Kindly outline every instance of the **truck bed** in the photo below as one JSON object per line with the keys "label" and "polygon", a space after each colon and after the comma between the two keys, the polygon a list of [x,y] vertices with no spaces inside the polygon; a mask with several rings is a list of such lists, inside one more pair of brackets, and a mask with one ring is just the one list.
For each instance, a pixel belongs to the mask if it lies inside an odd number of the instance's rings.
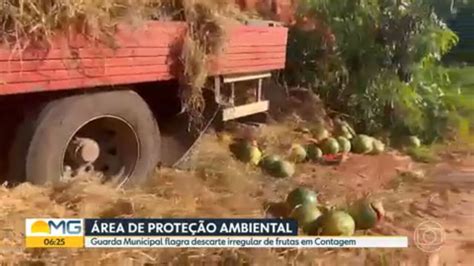
{"label": "truck bed", "polygon": [[[0,95],[94,87],[98,86],[119,85],[174,79],[180,68],[179,56],[186,27],[185,23],[177,22],[158,22],[154,21],[147,23],[138,29],[133,29],[127,26],[120,26],[114,38],[113,46],[88,42],[83,36],[58,36],[52,43],[49,49],[32,48],[22,51],[0,48]],[[233,74],[267,71],[282,69],[285,64],[285,54],[287,39],[287,29],[283,27],[276,27],[241,25],[234,25],[228,31],[228,40],[222,55],[212,59],[209,68],[212,75]]]}

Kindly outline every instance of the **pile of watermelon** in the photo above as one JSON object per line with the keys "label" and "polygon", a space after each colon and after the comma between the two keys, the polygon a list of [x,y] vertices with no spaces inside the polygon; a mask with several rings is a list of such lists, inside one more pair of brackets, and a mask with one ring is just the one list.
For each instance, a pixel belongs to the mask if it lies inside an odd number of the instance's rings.
{"label": "pile of watermelon", "polygon": [[311,161],[328,162],[339,162],[344,155],[350,153],[350,152],[362,154],[379,154],[385,151],[385,144],[380,140],[370,136],[362,134],[357,134],[355,131],[346,121],[337,118],[333,120],[334,126],[332,132],[329,131],[324,123],[318,123],[309,130],[307,131],[311,132],[312,142],[306,145],[307,159]]}
{"label": "pile of watermelon", "polygon": [[[244,162],[252,165],[261,167],[265,172],[274,177],[279,178],[292,177],[295,173],[295,168],[296,164],[307,162],[317,162],[325,164],[329,164],[340,163],[350,152],[360,154],[364,154],[373,155],[385,152],[385,144],[380,140],[371,136],[363,134],[357,134],[355,131],[346,121],[337,118],[332,121],[334,125],[330,131],[324,122],[319,122],[313,125],[309,128],[300,129],[299,131],[310,135],[304,143],[293,143],[285,156],[268,153],[262,150],[255,139],[242,138],[232,143],[230,147],[236,158]],[[406,141],[409,146],[417,147],[420,146],[420,140],[415,136],[409,136]]]}
{"label": "pile of watermelon", "polygon": [[284,178],[293,176],[295,172],[295,164],[288,160],[282,158],[281,156],[277,155],[264,154],[259,147],[258,143],[254,140],[243,139],[239,139],[230,144],[230,149],[238,160],[256,166],[260,166],[265,171],[272,176],[279,178]]}
{"label": "pile of watermelon", "polygon": [[304,234],[311,235],[338,236],[351,236],[358,230],[367,230],[375,227],[382,219],[384,215],[383,207],[381,201],[374,201],[367,197],[362,198],[355,201],[345,208],[337,208],[333,206],[328,207],[320,203],[318,199],[318,193],[310,189],[302,187],[298,187],[290,192],[283,203],[277,203],[280,205],[284,204],[287,209],[287,217],[280,217],[293,219],[298,222],[298,226]]}

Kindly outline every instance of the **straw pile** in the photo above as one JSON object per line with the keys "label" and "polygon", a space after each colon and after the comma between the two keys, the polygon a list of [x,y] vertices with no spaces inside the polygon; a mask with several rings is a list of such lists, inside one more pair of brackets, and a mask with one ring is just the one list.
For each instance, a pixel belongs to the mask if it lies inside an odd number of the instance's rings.
{"label": "straw pile", "polygon": [[[165,10],[175,4],[172,2],[157,0],[83,0],[81,1],[71,0],[3,0],[0,6],[0,37],[4,43],[20,47],[47,43],[56,31],[67,32],[72,31],[82,33],[94,39],[100,39],[112,35],[116,25],[119,23],[128,23],[133,24],[153,17],[158,18],[161,11]],[[168,2],[164,5],[162,2]]]}
{"label": "straw pile", "polygon": [[181,58],[184,65],[183,74],[180,80],[183,89],[181,96],[184,106],[187,110],[193,124],[198,127],[202,127],[202,113],[205,107],[205,102],[202,95],[202,90],[206,83],[208,75],[208,64],[210,56],[215,55],[219,55],[222,51],[226,36],[225,27],[229,17],[235,17],[235,13],[232,5],[229,0],[204,1],[202,0],[184,0],[184,17],[188,24],[188,29],[187,36],[185,36]]}

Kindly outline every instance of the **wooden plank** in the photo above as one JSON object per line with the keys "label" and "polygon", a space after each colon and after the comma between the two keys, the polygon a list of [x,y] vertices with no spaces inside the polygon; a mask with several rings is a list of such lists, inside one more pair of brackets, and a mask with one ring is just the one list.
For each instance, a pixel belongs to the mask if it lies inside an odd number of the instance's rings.
{"label": "wooden plank", "polygon": [[[119,48],[114,50],[109,48],[90,48],[68,49],[38,50],[28,50],[20,54],[14,51],[13,55],[10,51],[0,49],[0,69],[6,63],[18,61],[42,61],[64,59],[72,59],[77,60],[82,59],[103,58],[116,57],[114,58],[134,57],[169,56],[180,54],[177,48],[173,51],[170,47],[167,48]],[[243,53],[247,54],[256,53],[285,53],[287,47],[283,45],[259,45],[257,46],[239,46],[229,47],[224,50],[224,54],[239,54]]]}
{"label": "wooden plank", "polygon": [[273,45],[263,46],[257,45],[259,46],[242,46],[244,47],[238,46],[228,47],[225,51],[226,54],[231,54],[250,53],[262,53],[266,52],[277,53],[285,53],[286,51],[286,45]]}
{"label": "wooden plank", "polygon": [[119,67],[100,67],[84,69],[52,70],[8,73],[0,75],[0,78],[4,83],[11,84],[29,82],[53,81],[62,80],[84,78],[105,77],[110,76],[134,74],[145,74],[156,73],[169,72],[170,70],[168,65],[151,65],[149,66],[145,66],[133,67],[129,66]]}
{"label": "wooden plank", "polygon": [[[145,65],[104,66],[74,69],[44,70],[40,69],[35,71],[22,72],[4,73],[0,74],[0,79],[4,83],[21,83],[26,82],[62,80],[69,79],[93,77],[99,77],[112,75],[141,74],[170,71],[171,73],[171,65],[166,63],[163,59],[163,62],[158,62],[155,64]],[[257,59],[241,60],[228,60],[221,64],[217,64],[216,68],[227,68],[225,69],[240,68],[261,65],[268,65],[283,64],[285,59],[283,58],[255,58]]]}
{"label": "wooden plank", "polygon": [[[28,49],[20,55],[9,50],[0,48],[0,94],[7,94],[49,90],[71,89],[83,87],[124,84],[171,79],[176,70],[171,67],[172,59],[177,60],[180,48],[178,44],[186,28],[183,23],[148,22],[146,27],[136,29],[126,26],[120,26],[116,36],[116,41],[120,48],[111,49],[103,44],[92,43],[81,35],[59,36],[50,50],[43,49]],[[285,56],[287,32],[287,28],[252,26],[235,26],[231,29],[226,49],[221,56],[211,62],[210,75],[225,74],[236,74],[263,71],[269,71],[283,68],[285,64]]]}
{"label": "wooden plank", "polygon": [[273,65],[267,64],[250,66],[240,67],[234,67],[228,68],[224,67],[219,69],[212,73],[214,75],[235,74],[241,74],[254,72],[267,71],[282,69],[284,67],[284,63],[283,65],[279,63],[277,64],[271,64]]}
{"label": "wooden plank", "polygon": [[[0,83],[0,94],[4,95],[9,94],[50,91],[66,89],[74,89],[83,88],[85,89],[97,86],[122,85],[163,80],[169,80],[175,78],[167,71],[162,73],[127,75],[111,76],[91,78],[82,78],[53,81],[31,82],[24,82],[16,84],[4,84]],[[223,68],[219,70],[219,73],[213,73],[214,75],[221,74],[237,74],[263,71],[281,69],[281,64],[277,64],[273,65],[260,65],[248,67],[236,68]]]}
{"label": "wooden plank", "polygon": [[[74,60],[51,60],[44,62],[36,62],[32,61],[24,62],[13,62],[9,64],[7,69],[0,70],[0,78],[3,82],[12,83],[23,82],[64,79],[65,77],[72,78],[71,75],[94,76],[99,76],[112,74],[126,72],[128,68],[132,68],[131,72],[135,71],[146,72],[153,68],[167,69],[171,67],[174,62],[165,57],[152,57],[150,58],[120,58],[98,59],[86,59],[78,61]],[[266,63],[270,64],[284,62],[285,57],[272,57],[274,54],[266,54],[265,57],[255,54],[247,57],[238,57],[234,58],[224,57],[224,59],[215,62],[216,67],[241,67],[247,65],[251,66],[257,64]]]}
{"label": "wooden plank", "polygon": [[85,48],[69,50],[69,49],[62,50],[56,49],[48,51],[44,50],[30,50],[26,51],[21,55],[17,53],[12,54],[5,50],[0,50],[0,67],[6,62],[19,61],[42,60],[40,61],[63,59],[83,59],[102,58],[113,57],[117,58],[137,56],[138,57],[165,56],[170,55],[172,49],[168,48],[119,48],[115,50],[107,48]]}
{"label": "wooden plank", "polygon": [[263,46],[280,45],[286,45],[286,43],[279,41],[275,38],[276,39],[270,38],[264,38],[260,39],[262,41],[259,41],[256,45],[255,40],[259,40],[259,37],[253,40],[255,41],[244,40],[240,39],[233,39],[229,41],[229,43],[228,47],[242,47],[255,46],[259,47]]}
{"label": "wooden plank", "polygon": [[58,70],[78,69],[99,68],[117,67],[124,66],[132,67],[137,66],[160,65],[168,64],[171,59],[166,56],[153,56],[151,57],[127,57],[123,58],[117,57],[105,58],[83,59],[60,59],[44,60],[16,61],[5,63],[6,68],[0,69],[0,74],[3,73],[28,72],[35,71]]}
{"label": "wooden plank", "polygon": [[[245,69],[246,67],[261,66],[266,66],[266,65],[274,67],[279,66],[278,68],[284,68],[285,62],[285,58],[271,58],[273,59],[259,60],[253,60],[231,61],[226,61],[220,60],[210,65],[210,73],[222,73],[221,69],[226,71],[224,72],[230,71],[234,73],[238,70]],[[276,68],[270,68],[267,70],[273,70]],[[248,72],[253,72],[252,70]],[[266,69],[261,69],[264,70]]]}
{"label": "wooden plank", "polygon": [[[153,23],[146,23],[133,27],[125,25],[118,25],[117,30],[112,38],[108,41],[94,40],[81,34],[74,34],[72,31],[68,33],[58,33],[49,43],[51,49],[62,49],[66,47],[75,48],[100,47],[108,47],[112,46],[126,48],[153,48],[166,47],[171,43],[180,39],[186,31],[186,25],[179,22],[157,22]],[[38,48],[30,47],[33,50]]]}
{"label": "wooden plank", "polygon": [[[21,60],[28,60],[41,58],[50,59],[57,59],[71,56],[67,54],[71,51],[81,58],[87,58],[103,56],[125,56],[120,54],[130,50],[126,48],[149,49],[165,48],[165,54],[171,46],[178,45],[179,38],[184,32],[176,31],[176,27],[164,28],[161,26],[154,29],[154,27],[142,34],[136,33],[129,36],[119,32],[115,41],[116,49],[110,49],[109,45],[87,42],[85,38],[80,36],[72,37],[59,37],[51,43],[54,44],[47,49],[41,49],[29,48],[23,51],[12,51],[8,49],[0,49],[0,61]],[[229,36],[227,49],[232,53],[233,48],[241,47],[282,46],[286,46],[286,30],[271,31],[272,28],[267,28],[268,30],[261,34],[242,31],[246,34],[243,34],[239,31],[230,32]],[[174,37],[166,38],[169,34],[173,34]]]}
{"label": "wooden plank", "polygon": [[[181,22],[162,22],[153,21],[141,24],[135,27],[124,25],[119,25],[114,37],[113,42],[109,43],[123,48],[156,48],[166,46],[182,38],[186,30],[186,24]],[[230,39],[236,38],[240,40],[255,41],[252,37],[256,36],[273,38],[275,36],[282,37],[286,36],[287,28],[279,27],[267,27],[244,25],[229,25],[228,31],[228,35]],[[60,49],[65,47],[76,48],[82,48],[98,46],[102,46],[106,47],[107,45],[102,44],[98,41],[93,41],[80,34],[68,33],[70,34],[57,34],[57,37],[52,40],[50,49]]]}
{"label": "wooden plank", "polygon": [[245,81],[262,79],[271,77],[271,73],[269,72],[264,72],[260,73],[254,73],[238,75],[227,75],[224,77],[223,78],[223,83],[229,83],[240,82]]}
{"label": "wooden plank", "polygon": [[263,27],[267,30],[264,32],[231,32],[228,36],[229,46],[245,46],[254,44],[263,45],[269,44],[278,45],[286,45],[287,39],[287,28],[279,28]]}
{"label": "wooden plank", "polygon": [[224,108],[222,111],[222,117],[223,121],[233,120],[234,119],[247,116],[254,114],[261,113],[267,111],[269,108],[269,101],[260,101],[258,102],[253,103],[232,107]]}
{"label": "wooden plank", "polygon": [[0,85],[0,93],[4,95],[7,94],[11,94],[33,92],[39,92],[69,89],[76,89],[83,88],[85,89],[98,86],[121,85],[133,84],[135,83],[156,81],[163,80],[169,80],[173,78],[168,72],[162,72],[164,73],[127,75],[111,76],[91,78],[83,78],[63,80],[54,81],[32,82],[27,83],[27,82],[15,84],[8,84]]}
{"label": "wooden plank", "polygon": [[[115,35],[115,42],[118,47],[130,48],[131,47],[160,47],[164,44],[171,43],[181,38],[186,30],[186,24],[181,22],[155,22],[146,23],[133,27],[126,25],[119,25],[118,29]],[[286,43],[285,38],[287,34],[287,29],[283,27],[267,27],[247,25],[242,25],[229,25],[228,32],[229,41],[238,40],[244,42],[255,43],[255,37],[266,39],[272,39],[278,43]],[[54,42],[62,47],[65,43],[69,43],[73,48],[82,48],[90,46],[90,41],[80,35],[72,35],[67,37],[59,37]]]}
{"label": "wooden plank", "polygon": [[268,64],[269,65],[277,64],[281,64],[285,62],[285,58],[259,58],[261,59],[241,60],[234,60],[226,61],[223,63],[218,65],[218,67],[231,68],[243,67],[247,66],[262,65]]}
{"label": "wooden plank", "polygon": [[[78,69],[82,69],[102,67],[105,68],[110,67],[127,66],[131,67],[151,65],[171,64],[173,59],[168,56],[158,56],[142,57],[135,56],[131,57],[119,57],[97,58],[73,59],[62,59],[40,60],[14,61],[3,63],[3,68],[0,68],[0,74],[3,73],[27,72],[34,71],[57,70]],[[227,61],[236,60],[264,60],[274,58],[283,58],[285,55],[283,51],[279,53],[251,53],[229,54],[225,54],[221,60]]]}

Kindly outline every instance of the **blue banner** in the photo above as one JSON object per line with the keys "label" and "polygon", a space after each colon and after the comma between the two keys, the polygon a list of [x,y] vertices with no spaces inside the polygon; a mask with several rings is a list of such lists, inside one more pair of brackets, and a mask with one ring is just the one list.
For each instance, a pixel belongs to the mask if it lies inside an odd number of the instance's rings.
{"label": "blue banner", "polygon": [[85,219],[85,236],[296,236],[298,232],[298,226],[296,220],[286,219]]}

